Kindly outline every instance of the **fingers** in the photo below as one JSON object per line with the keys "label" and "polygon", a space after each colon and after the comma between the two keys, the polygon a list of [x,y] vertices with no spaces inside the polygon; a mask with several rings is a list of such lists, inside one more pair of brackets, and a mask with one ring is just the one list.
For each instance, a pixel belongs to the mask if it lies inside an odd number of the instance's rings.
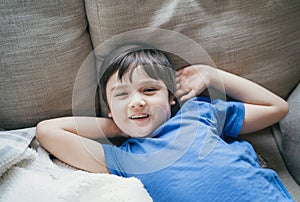
{"label": "fingers", "polygon": [[175,97],[176,96],[178,100],[181,100],[182,96],[185,96],[192,90],[190,85],[188,83],[187,79],[184,78],[181,74],[182,74],[182,70],[179,70],[176,74],[176,89],[177,89],[175,93]]}
{"label": "fingers", "polygon": [[193,90],[191,90],[187,92],[183,90],[180,89],[176,91],[175,95],[181,103],[185,102],[187,100],[196,96],[196,92]]}
{"label": "fingers", "polygon": [[206,87],[206,85],[201,74],[199,70],[193,66],[188,66],[176,72],[176,89],[177,89],[174,95],[176,96],[179,101],[183,102],[189,99],[198,95],[204,91]]}
{"label": "fingers", "polygon": [[179,99],[184,95],[187,93],[183,90],[182,89],[178,89],[175,93],[175,97]]}
{"label": "fingers", "polygon": [[202,79],[197,77],[191,77],[187,79],[185,79],[182,77],[177,77],[176,80],[176,89],[177,89],[174,95],[178,98],[177,99],[183,102],[189,99],[198,95],[203,92],[206,88],[206,86]]}
{"label": "fingers", "polygon": [[196,94],[194,90],[191,90],[191,91],[184,95],[180,98],[180,102],[185,102],[187,100],[196,96]]}
{"label": "fingers", "polygon": [[196,96],[196,94],[195,90],[191,88],[188,84],[182,85],[182,83],[177,83],[176,88],[177,86],[177,92],[176,90],[175,95],[179,100],[179,101],[183,102],[195,96]]}
{"label": "fingers", "polygon": [[182,73],[183,69],[179,69],[181,70],[177,70],[175,73],[176,76],[180,76]]}
{"label": "fingers", "polygon": [[187,83],[188,82],[180,77],[176,77],[176,89],[177,89],[175,93],[175,95],[178,99],[179,98],[184,95],[191,91],[191,86]]}

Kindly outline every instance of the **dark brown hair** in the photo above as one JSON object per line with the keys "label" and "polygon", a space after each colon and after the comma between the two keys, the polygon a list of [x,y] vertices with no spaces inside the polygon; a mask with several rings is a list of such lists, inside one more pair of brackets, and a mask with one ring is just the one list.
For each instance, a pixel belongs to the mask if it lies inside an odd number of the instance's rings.
{"label": "dark brown hair", "polygon": [[100,76],[100,81],[101,95],[108,108],[106,92],[106,85],[110,77],[116,72],[118,72],[118,79],[122,80],[123,76],[128,72],[130,73],[129,78],[131,80],[133,69],[138,66],[142,66],[147,75],[153,79],[158,80],[162,80],[165,84],[169,92],[169,100],[175,92],[176,88],[175,83],[175,74],[174,70],[173,65],[162,51],[155,49],[145,45],[125,45],[117,49],[106,58],[101,68],[104,70],[102,76]]}

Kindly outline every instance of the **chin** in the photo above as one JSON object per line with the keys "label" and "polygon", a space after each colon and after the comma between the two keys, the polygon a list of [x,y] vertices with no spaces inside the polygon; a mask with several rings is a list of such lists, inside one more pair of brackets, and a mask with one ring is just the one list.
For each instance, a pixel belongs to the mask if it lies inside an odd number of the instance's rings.
{"label": "chin", "polygon": [[[131,134],[127,135],[133,138],[145,138],[150,136],[153,131],[152,129],[149,133],[147,129],[140,128],[132,131],[130,131],[130,133]],[[142,132],[137,132],[139,131],[144,131]]]}

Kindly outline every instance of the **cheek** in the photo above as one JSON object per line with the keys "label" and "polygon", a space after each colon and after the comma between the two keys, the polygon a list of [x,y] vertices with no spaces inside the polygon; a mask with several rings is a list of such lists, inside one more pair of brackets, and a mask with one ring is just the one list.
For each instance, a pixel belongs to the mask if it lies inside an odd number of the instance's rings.
{"label": "cheek", "polygon": [[170,118],[171,114],[171,107],[169,102],[168,99],[157,99],[155,103],[157,103],[152,106],[152,110],[156,112],[158,115],[159,113],[162,119],[166,119]]}
{"label": "cheek", "polygon": [[110,108],[112,112],[116,112],[116,111],[120,110],[120,103],[115,102],[111,102],[110,104]]}
{"label": "cheek", "polygon": [[119,116],[125,113],[127,109],[127,105],[125,101],[116,100],[114,101],[114,100],[110,102],[112,103],[109,103],[110,108],[110,112],[111,112],[113,116]]}
{"label": "cheek", "polygon": [[170,108],[168,106],[156,105],[158,106],[154,106],[151,111],[152,111],[152,114],[155,114],[155,120],[156,118],[159,122],[163,121],[163,122],[169,119],[171,114],[170,112]]}

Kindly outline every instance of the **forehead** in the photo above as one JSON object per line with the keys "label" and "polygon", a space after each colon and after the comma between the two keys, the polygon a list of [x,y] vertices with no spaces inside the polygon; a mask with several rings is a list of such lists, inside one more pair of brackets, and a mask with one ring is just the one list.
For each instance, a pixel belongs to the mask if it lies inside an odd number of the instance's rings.
{"label": "forehead", "polygon": [[113,74],[109,79],[107,83],[106,89],[109,91],[112,89],[116,89],[116,88],[132,86],[143,85],[154,83],[163,85],[165,86],[164,82],[163,81],[154,79],[150,77],[142,67],[143,66],[132,67],[128,72],[127,71],[121,79],[118,78],[118,71]]}

